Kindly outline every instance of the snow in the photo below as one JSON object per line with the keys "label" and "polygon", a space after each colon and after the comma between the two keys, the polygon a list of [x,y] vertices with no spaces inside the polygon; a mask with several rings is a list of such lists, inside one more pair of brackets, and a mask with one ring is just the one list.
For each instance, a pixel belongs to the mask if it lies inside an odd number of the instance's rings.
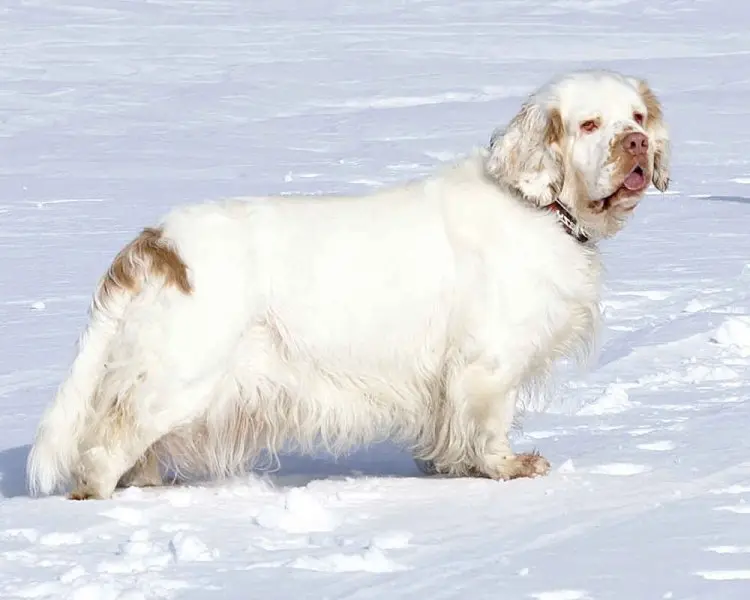
{"label": "snow", "polygon": [[270,505],[264,508],[255,519],[256,523],[263,528],[280,530],[289,533],[300,533],[316,531],[333,531],[337,525],[335,515],[324,507],[316,497],[310,494],[303,488],[293,488],[284,494],[283,506]]}
{"label": "snow", "polygon": [[721,324],[715,333],[714,340],[719,344],[730,347],[739,353],[744,357],[750,356],[750,317],[734,317],[726,320]]}
{"label": "snow", "polygon": [[600,415],[620,413],[632,409],[634,405],[625,389],[621,385],[611,384],[605,390],[603,395],[594,401],[582,407],[578,412],[579,415]]}
{"label": "snow", "polygon": [[[73,1],[6,2],[0,22],[1,52],[0,290],[0,599],[108,600],[294,598],[493,598],[553,600],[746,599],[750,591],[750,290],[749,35],[750,5],[739,0],[477,0],[248,2],[244,0]],[[539,449],[554,465],[546,478],[506,482],[421,476],[408,455],[386,443],[334,462],[324,457],[285,457],[280,472],[172,489],[121,490],[111,501],[74,503],[59,497],[31,500],[24,492],[24,463],[37,421],[69,365],[93,285],[121,244],[176,204],[241,194],[356,193],[421,175],[487,141],[493,129],[513,116],[525,94],[557,72],[598,65],[647,77],[663,101],[675,142],[671,192],[649,194],[624,232],[602,246],[607,269],[601,349],[588,372],[561,366],[555,395],[545,412],[528,412],[514,438],[518,450]]]}

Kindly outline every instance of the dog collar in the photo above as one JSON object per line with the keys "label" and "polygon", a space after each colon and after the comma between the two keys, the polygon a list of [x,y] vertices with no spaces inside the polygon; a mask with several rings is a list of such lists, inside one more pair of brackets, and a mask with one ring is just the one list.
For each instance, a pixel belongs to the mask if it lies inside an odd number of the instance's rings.
{"label": "dog collar", "polygon": [[581,229],[578,223],[571,213],[567,209],[559,200],[555,200],[552,204],[548,205],[548,209],[556,214],[558,222],[560,223],[565,231],[580,243],[584,244],[590,241],[590,237]]}

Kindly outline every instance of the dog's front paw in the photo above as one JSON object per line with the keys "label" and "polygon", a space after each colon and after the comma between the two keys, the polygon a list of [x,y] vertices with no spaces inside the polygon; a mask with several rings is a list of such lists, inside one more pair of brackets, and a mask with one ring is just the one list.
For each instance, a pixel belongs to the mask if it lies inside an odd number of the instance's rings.
{"label": "dog's front paw", "polygon": [[548,460],[536,452],[531,452],[488,459],[481,470],[487,477],[500,480],[510,480],[520,478],[533,478],[546,475],[549,473],[551,466]]}
{"label": "dog's front paw", "polygon": [[517,468],[515,477],[510,478],[525,477],[530,478],[547,475],[551,468],[549,461],[538,453],[523,453],[513,457],[520,464]]}

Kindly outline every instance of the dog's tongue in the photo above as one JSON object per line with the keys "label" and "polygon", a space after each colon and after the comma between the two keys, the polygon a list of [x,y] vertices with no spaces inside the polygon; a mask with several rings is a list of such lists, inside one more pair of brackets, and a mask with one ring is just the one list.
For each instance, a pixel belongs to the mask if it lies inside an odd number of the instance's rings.
{"label": "dog's tongue", "polygon": [[638,170],[634,170],[624,179],[623,185],[629,190],[637,190],[641,189],[644,185],[645,181],[645,177],[643,173]]}

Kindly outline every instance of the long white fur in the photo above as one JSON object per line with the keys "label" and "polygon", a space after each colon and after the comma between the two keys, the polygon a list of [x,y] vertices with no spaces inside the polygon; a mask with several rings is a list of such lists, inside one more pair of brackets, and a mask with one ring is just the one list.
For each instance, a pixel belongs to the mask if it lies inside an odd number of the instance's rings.
{"label": "long white fur", "polygon": [[91,319],[69,376],[43,418],[27,466],[31,493],[53,493],[86,473],[95,473],[99,494],[107,498],[124,472],[148,451],[180,472],[223,476],[240,471],[267,451],[272,459],[281,448],[296,447],[306,452],[322,449],[337,454],[378,439],[392,438],[411,446],[416,457],[431,460],[442,472],[502,476],[512,455],[507,439],[519,391],[545,375],[554,359],[587,349],[596,331],[601,269],[596,248],[579,244],[561,228],[554,215],[532,205],[515,189],[488,173],[489,151],[481,150],[430,177],[361,197],[246,198],[179,208],[162,220],[163,233],[188,267],[192,293],[188,294],[144,273],[140,291],[105,296],[98,290],[91,308]]}

